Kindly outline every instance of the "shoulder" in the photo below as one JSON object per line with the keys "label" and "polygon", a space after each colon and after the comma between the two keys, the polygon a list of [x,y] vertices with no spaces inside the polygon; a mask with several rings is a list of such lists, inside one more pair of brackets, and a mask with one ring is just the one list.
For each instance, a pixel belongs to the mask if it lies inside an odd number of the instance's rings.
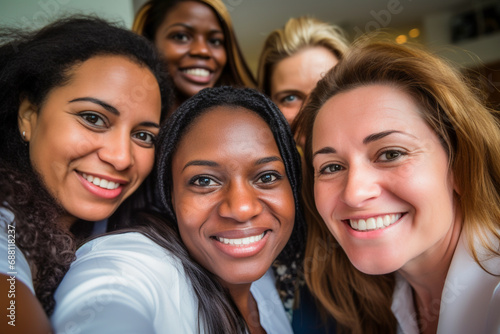
{"label": "shoulder", "polygon": [[251,284],[251,292],[258,306],[260,321],[262,326],[266,331],[268,333],[293,333],[290,321],[286,313],[282,302],[275,285],[275,278],[272,269],[269,269],[263,277]]}
{"label": "shoulder", "polygon": [[171,328],[176,321],[184,325],[192,321],[194,327],[197,307],[192,287],[178,258],[141,233],[132,232],[128,233],[108,235],[94,239],[82,246],[76,253],[77,257],[55,293],[56,306],[52,319],[53,326],[59,333],[68,322],[77,324],[87,332],[101,333],[104,327],[107,333],[125,331],[141,327],[144,331],[162,328]]}
{"label": "shoulder", "polygon": [[21,250],[16,245],[16,226],[14,222],[14,214],[10,211],[0,206],[0,254],[4,254],[6,261],[0,261],[0,272],[8,276],[14,276],[16,280],[19,280],[25,284],[31,291],[34,295],[34,289],[31,271],[29,264]]}
{"label": "shoulder", "polygon": [[77,250],[76,255],[77,259],[73,262],[67,275],[81,275],[89,269],[91,269],[94,276],[101,274],[104,275],[121,275],[126,274],[129,279],[143,277],[147,279],[146,282],[154,282],[155,278],[159,277],[163,280],[167,280],[169,277],[176,278],[184,275],[182,264],[178,258],[143,234],[136,232],[128,232],[130,233],[115,234],[103,236],[89,241]]}

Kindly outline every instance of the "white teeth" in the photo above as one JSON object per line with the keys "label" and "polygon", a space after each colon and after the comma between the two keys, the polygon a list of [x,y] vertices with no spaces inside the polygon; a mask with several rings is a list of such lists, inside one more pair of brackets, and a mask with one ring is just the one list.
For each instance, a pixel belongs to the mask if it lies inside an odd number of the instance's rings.
{"label": "white teeth", "polygon": [[219,237],[217,237],[217,240],[222,243],[229,245],[238,246],[244,246],[259,241],[264,237],[265,233],[265,232],[260,235],[237,239],[230,239]]}
{"label": "white teeth", "polygon": [[112,190],[118,188],[120,184],[112,181],[110,181],[89,175],[82,173],[82,176],[89,182],[94,184],[95,185],[105,189]]}
{"label": "white teeth", "polygon": [[207,77],[211,74],[210,73],[208,70],[200,68],[194,68],[192,69],[187,69],[183,70],[183,72],[191,75],[203,77]]}
{"label": "white teeth", "polygon": [[401,218],[401,214],[392,214],[388,215],[381,216],[368,218],[369,219],[349,220],[351,228],[361,231],[380,229],[389,226],[393,224]]}

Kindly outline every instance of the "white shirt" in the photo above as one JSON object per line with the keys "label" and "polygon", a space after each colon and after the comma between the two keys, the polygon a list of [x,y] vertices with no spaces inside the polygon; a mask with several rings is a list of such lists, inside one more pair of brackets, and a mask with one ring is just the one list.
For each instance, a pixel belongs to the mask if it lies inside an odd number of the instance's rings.
{"label": "white shirt", "polygon": [[[437,334],[468,334],[472,333],[491,334],[500,334],[500,276],[493,276],[484,271],[475,261],[468,251],[466,244],[466,238],[462,235],[459,240],[447,275],[441,298]],[[410,285],[401,275],[397,274],[395,290],[393,296],[392,310],[398,322],[398,334],[418,334],[419,330],[417,325],[412,292]],[[491,271],[496,274],[500,274],[500,258],[496,257],[482,263]]]}
{"label": "white shirt", "polygon": [[31,291],[34,294],[33,280],[30,268],[28,262],[20,249],[16,246],[15,239],[16,228],[14,221],[14,216],[12,212],[1,207],[0,210],[0,273],[4,274],[10,277],[13,277],[26,285]]}
{"label": "white shirt", "polygon": [[[198,301],[189,280],[186,276],[180,260],[145,236],[139,233],[124,233],[97,238],[82,246],[77,252],[77,259],[72,265],[55,294],[56,306],[51,322],[57,333],[182,333],[198,333]],[[251,285],[251,291],[258,305],[261,324],[268,334],[278,334],[293,333],[275,287],[272,272],[268,271],[265,276]]]}

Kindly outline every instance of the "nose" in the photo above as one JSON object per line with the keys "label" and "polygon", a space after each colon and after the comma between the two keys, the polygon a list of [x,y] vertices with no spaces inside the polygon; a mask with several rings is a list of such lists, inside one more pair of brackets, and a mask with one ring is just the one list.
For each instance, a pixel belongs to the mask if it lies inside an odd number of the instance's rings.
{"label": "nose", "polygon": [[131,139],[129,134],[119,134],[119,133],[105,139],[106,141],[102,146],[98,152],[98,155],[101,160],[113,166],[116,170],[120,171],[125,170],[130,167],[134,164],[133,149]]}
{"label": "nose", "polygon": [[245,182],[234,182],[228,185],[228,190],[224,193],[224,198],[218,209],[220,216],[233,219],[239,222],[246,222],[257,216],[263,211],[263,207],[258,197],[257,190],[252,187],[252,185]]}
{"label": "nose", "polygon": [[198,36],[198,37],[194,39],[191,45],[190,52],[191,56],[195,56],[199,57],[208,58],[211,56],[211,52],[206,38],[202,36]]}
{"label": "nose", "polygon": [[381,187],[377,179],[377,171],[373,168],[369,166],[360,164],[355,166],[350,166],[347,175],[343,191],[341,195],[342,201],[350,207],[358,208],[363,206],[368,201],[378,197],[381,193]]}

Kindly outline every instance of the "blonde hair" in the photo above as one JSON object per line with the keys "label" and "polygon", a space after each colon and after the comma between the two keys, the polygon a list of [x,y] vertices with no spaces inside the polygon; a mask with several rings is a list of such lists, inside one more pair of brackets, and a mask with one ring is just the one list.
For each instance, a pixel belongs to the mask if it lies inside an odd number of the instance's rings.
{"label": "blonde hair", "polygon": [[[306,250],[306,280],[312,291],[322,304],[338,321],[339,329],[353,333],[395,333],[396,322],[391,310],[394,274],[372,276],[364,274],[355,269],[340,246],[329,233],[316,210],[314,202],[314,173],[312,165],[312,128],[318,111],[328,99],[337,94],[360,86],[378,83],[392,85],[411,95],[421,107],[423,118],[437,134],[449,156],[449,163],[459,193],[455,197],[463,219],[463,228],[470,248],[476,261],[483,269],[474,245],[475,237],[492,256],[500,256],[498,246],[500,239],[500,113],[486,107],[481,92],[471,86],[457,70],[438,57],[420,48],[379,41],[368,40],[357,43],[346,55],[344,59],[320,81],[311,95],[308,103],[298,115],[295,129],[299,136],[305,136],[305,162],[304,199],[308,213],[308,238]],[[324,248],[328,256],[321,256]]]}
{"label": "blonde hair", "polygon": [[[208,6],[214,11],[224,32],[224,38],[227,57],[227,63],[216,85],[216,86],[227,85],[255,88],[256,83],[251,71],[244,58],[236,38],[231,18],[227,9],[221,0],[194,0]],[[154,41],[156,32],[159,26],[163,21],[167,13],[176,5],[184,0],[149,0],[140,8],[135,17],[132,28],[133,31],[147,38],[151,41]]]}
{"label": "blonde hair", "polygon": [[275,30],[269,34],[265,42],[260,56],[257,73],[258,88],[265,94],[270,95],[270,84],[272,72],[276,64],[282,60],[293,55],[304,48],[320,46],[324,47],[330,51],[340,60],[348,48],[348,43],[341,28],[308,16],[294,18],[290,18],[283,28]]}

